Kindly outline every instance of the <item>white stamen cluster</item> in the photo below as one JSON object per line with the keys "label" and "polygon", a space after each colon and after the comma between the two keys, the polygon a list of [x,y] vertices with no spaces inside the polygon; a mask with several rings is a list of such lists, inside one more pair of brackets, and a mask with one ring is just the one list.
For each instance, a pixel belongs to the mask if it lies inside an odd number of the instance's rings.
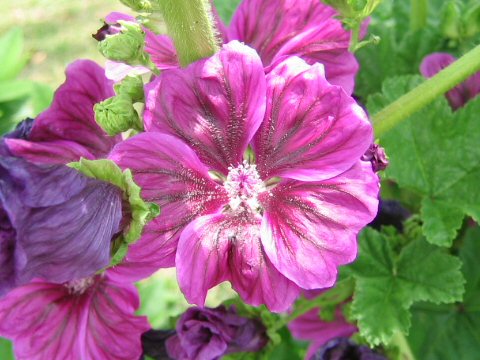
{"label": "white stamen cluster", "polygon": [[235,168],[231,167],[228,168],[229,172],[227,178],[223,184],[229,196],[229,205],[232,210],[236,210],[241,206],[245,207],[253,211],[257,211],[260,206],[258,199],[258,195],[262,192],[266,190],[265,186],[259,175],[255,165],[245,161]]}

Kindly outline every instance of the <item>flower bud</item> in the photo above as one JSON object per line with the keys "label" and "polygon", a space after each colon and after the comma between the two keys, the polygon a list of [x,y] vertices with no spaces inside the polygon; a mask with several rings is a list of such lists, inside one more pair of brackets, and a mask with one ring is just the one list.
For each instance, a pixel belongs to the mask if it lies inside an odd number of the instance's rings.
{"label": "flower bud", "polygon": [[177,324],[177,334],[168,339],[166,343],[167,351],[170,357],[174,359],[197,359],[200,353],[204,358],[215,359],[227,354],[238,352],[258,351],[264,347],[268,341],[265,327],[258,321],[242,317],[238,315],[233,307],[228,309],[221,305],[220,307],[213,309],[193,307],[189,309],[182,315]]}
{"label": "flower bud", "polygon": [[142,102],[144,99],[144,94],[143,83],[142,79],[138,76],[127,76],[123,81],[115,86],[115,92],[120,95],[124,94],[129,96],[133,103],[138,102]]}
{"label": "flower bud", "polygon": [[99,51],[108,59],[115,61],[125,62],[129,64],[141,62],[140,61],[143,54],[143,49],[145,41],[145,34],[140,25],[132,22],[119,20],[118,24],[109,25],[102,33],[102,29],[93,37],[103,39],[98,42]]}
{"label": "flower bud", "polygon": [[384,170],[388,167],[389,163],[388,158],[383,147],[382,147],[377,144],[372,144],[370,147],[362,157],[362,160],[371,162],[374,173],[379,171]]}
{"label": "flower bud", "polygon": [[137,129],[141,128],[138,114],[133,106],[132,99],[126,94],[119,94],[119,95],[109,98],[99,103],[94,106],[95,116],[96,121],[108,135],[112,136],[133,128]]}
{"label": "flower bud", "polygon": [[150,12],[152,9],[152,5],[151,1],[147,0],[120,0],[120,2],[135,11],[140,12]]}
{"label": "flower bud", "polygon": [[442,13],[441,24],[441,31],[444,36],[451,39],[458,39],[460,35],[459,32],[460,14],[460,10],[457,3],[454,1],[450,1],[444,8]]}

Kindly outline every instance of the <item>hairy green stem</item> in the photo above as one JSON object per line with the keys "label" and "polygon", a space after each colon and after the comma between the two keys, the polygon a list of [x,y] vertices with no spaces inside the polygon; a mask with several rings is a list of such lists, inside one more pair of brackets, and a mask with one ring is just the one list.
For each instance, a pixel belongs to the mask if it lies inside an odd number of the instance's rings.
{"label": "hairy green stem", "polygon": [[169,35],[173,38],[181,66],[185,66],[197,60],[211,56],[219,50],[218,40],[216,31],[210,2],[207,0],[158,0],[160,10],[163,15]]}
{"label": "hairy green stem", "polygon": [[296,305],[293,311],[287,316],[283,318],[274,326],[272,330],[277,331],[298,317],[317,307],[320,308],[329,305],[335,305],[343,302],[352,296],[354,288],[354,283],[353,279],[350,278],[337,282],[335,288],[329,290],[312,300],[301,299]]}
{"label": "hairy green stem", "polygon": [[386,133],[402,121],[429,104],[437,97],[442,95],[478,71],[480,71],[480,44],[456,61],[441,71],[433,77],[427,80],[378,112],[372,116],[376,137],[380,138]]}
{"label": "hairy green stem", "polygon": [[416,31],[422,29],[426,25],[428,16],[428,0],[411,0],[410,26],[411,30]]}

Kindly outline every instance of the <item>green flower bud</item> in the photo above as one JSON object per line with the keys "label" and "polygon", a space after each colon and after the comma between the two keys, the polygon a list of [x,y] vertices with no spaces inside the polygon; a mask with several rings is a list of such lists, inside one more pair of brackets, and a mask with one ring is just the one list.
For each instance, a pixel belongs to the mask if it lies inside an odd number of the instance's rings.
{"label": "green flower bud", "polygon": [[98,43],[98,47],[103,56],[111,60],[124,62],[126,63],[133,64],[141,62],[144,52],[145,34],[140,25],[132,22],[124,21],[119,21],[120,28],[118,33],[109,35],[107,34],[103,40]]}
{"label": "green flower bud", "polygon": [[468,8],[467,12],[464,16],[465,30],[465,34],[467,38],[476,36],[480,31],[480,3],[479,3]]}
{"label": "green flower bud", "polygon": [[138,102],[143,102],[144,98],[143,82],[140,76],[127,76],[123,81],[115,85],[115,92],[120,95],[120,94],[124,94],[129,96],[133,103]]}
{"label": "green flower bud", "polygon": [[457,3],[454,1],[450,1],[444,8],[442,13],[441,20],[441,24],[440,26],[442,34],[446,37],[450,39],[458,39],[460,35],[459,29],[460,19],[460,10]]}
{"label": "green flower bud", "polygon": [[134,108],[131,98],[126,94],[121,94],[116,96],[115,96],[96,104],[94,108],[96,122],[104,129],[106,133],[112,136],[128,130],[132,128],[134,129],[141,130],[141,123],[138,114]]}
{"label": "green flower bud", "polygon": [[135,11],[140,12],[151,12],[153,7],[151,1],[147,0],[120,0],[120,2],[128,7],[129,7]]}

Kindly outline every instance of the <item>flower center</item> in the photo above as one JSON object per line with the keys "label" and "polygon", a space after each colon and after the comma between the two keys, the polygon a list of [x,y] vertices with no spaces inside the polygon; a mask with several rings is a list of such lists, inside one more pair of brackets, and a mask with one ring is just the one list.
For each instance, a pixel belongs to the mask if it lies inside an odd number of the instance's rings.
{"label": "flower center", "polygon": [[232,167],[228,167],[229,173],[223,185],[227,192],[229,197],[229,205],[232,210],[236,210],[240,207],[258,212],[260,205],[258,201],[258,195],[262,192],[266,190],[265,185],[261,179],[254,164],[250,164],[246,161],[234,168]]}
{"label": "flower center", "polygon": [[64,284],[64,285],[68,290],[71,295],[82,295],[89,288],[93,285],[94,281],[94,277],[87,277],[89,278],[78,279],[72,280]]}

